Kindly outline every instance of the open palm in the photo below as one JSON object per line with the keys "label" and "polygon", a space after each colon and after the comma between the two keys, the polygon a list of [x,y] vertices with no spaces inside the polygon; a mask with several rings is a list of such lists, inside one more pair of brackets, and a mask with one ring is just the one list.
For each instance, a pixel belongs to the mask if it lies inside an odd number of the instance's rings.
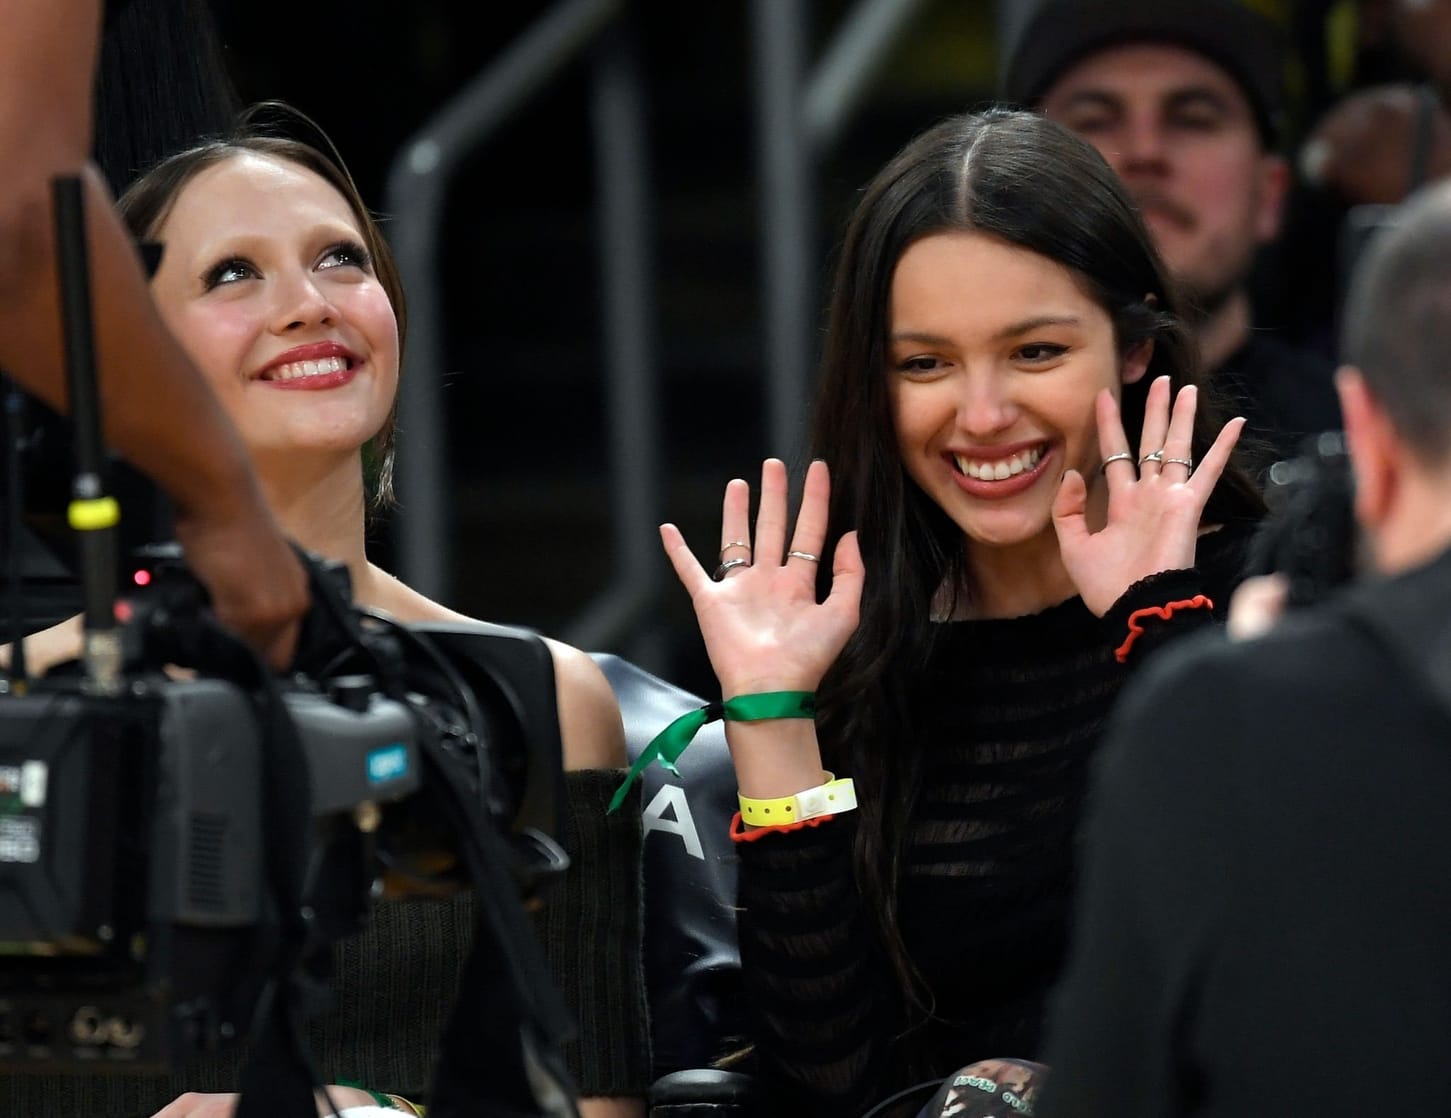
{"label": "open palm", "polygon": [[1170,416],[1170,386],[1168,377],[1159,377],[1151,387],[1146,401],[1143,431],[1137,456],[1130,452],[1116,399],[1105,389],[1096,402],[1100,446],[1108,490],[1107,520],[1101,530],[1091,532],[1087,523],[1087,484],[1077,471],[1066,472],[1052,508],[1063,564],[1088,608],[1101,617],[1132,584],[1159,571],[1193,567],[1202,512],[1223,471],[1244,424],[1242,417],[1227,423],[1199,464],[1191,461],[1192,430],[1198,390],[1192,385],[1181,389]]}
{"label": "open palm", "polygon": [[749,528],[749,485],[737,478],[726,487],[721,536],[724,572],[718,582],[704,571],[674,524],[661,525],[661,538],[672,565],[691,598],[706,647],[724,696],[775,690],[814,690],[856,627],[864,573],[855,532],[844,534],[835,551],[831,592],[824,602],[816,601],[816,565],[825,541],[830,484],[826,463],[814,461],[807,474],[801,507],[787,553],[787,483],[785,464],[775,458],[763,463],[760,501],[753,538]]}

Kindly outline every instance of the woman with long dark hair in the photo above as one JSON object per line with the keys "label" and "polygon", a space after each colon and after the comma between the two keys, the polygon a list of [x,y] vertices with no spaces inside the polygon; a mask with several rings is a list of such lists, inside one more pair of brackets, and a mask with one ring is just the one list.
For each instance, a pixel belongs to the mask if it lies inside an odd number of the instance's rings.
{"label": "woman with long dark hair", "polygon": [[860,1113],[898,1088],[939,1078],[974,1059],[1036,1056],[1045,1002],[1064,953],[1076,827],[1094,749],[1113,700],[1137,664],[1166,641],[1213,622],[1237,580],[1244,546],[1263,506],[1250,478],[1229,460],[1243,420],[1220,421],[1199,382],[1175,294],[1132,202],[1096,151],[1065,130],[1034,114],[994,110],[951,118],[914,139],[868,186],[846,231],[835,280],[802,504],[790,537],[785,464],[766,462],[753,532],[747,484],[727,486],[716,577],[709,577],[671,524],[661,528],[667,553],[691,596],[719,684],[741,794],[740,949],[757,1025],[755,1054],[777,1100],[796,1113]]}

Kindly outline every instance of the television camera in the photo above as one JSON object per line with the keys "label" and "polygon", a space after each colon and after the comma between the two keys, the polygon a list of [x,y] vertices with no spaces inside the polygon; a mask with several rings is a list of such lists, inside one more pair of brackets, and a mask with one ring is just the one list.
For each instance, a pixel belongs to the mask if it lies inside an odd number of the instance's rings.
{"label": "television camera", "polygon": [[1287,581],[1287,607],[1302,608],[1316,604],[1349,581],[1363,565],[1359,533],[1354,516],[1353,478],[1343,431],[1333,430],[1305,438],[1299,455],[1273,464],[1264,485],[1268,514],[1253,538],[1246,561],[1247,575],[1282,574]]}

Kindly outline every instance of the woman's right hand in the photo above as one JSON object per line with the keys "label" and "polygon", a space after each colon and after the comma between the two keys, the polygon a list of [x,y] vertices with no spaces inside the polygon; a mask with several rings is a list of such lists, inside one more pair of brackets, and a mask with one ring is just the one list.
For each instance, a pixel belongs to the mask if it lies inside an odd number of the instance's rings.
{"label": "woman's right hand", "polygon": [[753,540],[749,520],[750,487],[741,479],[730,481],[725,492],[721,537],[721,563],[737,561],[717,582],[701,567],[674,524],[661,525],[661,540],[678,577],[689,593],[713,669],[721,685],[723,698],[764,691],[814,690],[856,627],[864,573],[855,531],[843,535],[834,554],[831,592],[824,602],[816,602],[817,559],[825,542],[830,486],[825,462],[814,461],[807,472],[802,501],[789,550],[786,546],[788,481],[784,462],[770,458],[763,463],[760,501]]}
{"label": "woman's right hand", "polygon": [[302,618],[311,603],[307,574],[261,498],[260,489],[239,493],[229,509],[219,504],[192,512],[177,506],[174,517],[176,534],[191,569],[208,590],[218,620],[250,643],[278,673],[288,670],[291,665]]}

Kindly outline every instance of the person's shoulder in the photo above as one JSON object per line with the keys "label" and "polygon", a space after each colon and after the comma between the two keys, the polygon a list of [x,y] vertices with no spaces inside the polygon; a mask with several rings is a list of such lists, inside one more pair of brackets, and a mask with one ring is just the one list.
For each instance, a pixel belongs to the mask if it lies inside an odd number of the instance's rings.
{"label": "person's shoulder", "polygon": [[570,644],[552,637],[541,637],[550,652],[556,676],[561,688],[580,692],[594,698],[604,697],[613,704],[613,693],[608,680],[598,663],[586,653]]}
{"label": "person's shoulder", "polygon": [[366,571],[366,583],[354,587],[355,598],[359,604],[381,610],[400,622],[409,623],[446,622],[473,623],[477,620],[449,608],[421,593],[391,574],[370,563]]}
{"label": "person's shoulder", "polygon": [[566,768],[613,768],[626,764],[623,726],[620,706],[614,691],[599,664],[585,652],[561,640],[543,637],[552,657],[561,727],[564,741]]}
{"label": "person's shoulder", "polygon": [[1326,683],[1311,664],[1332,628],[1324,618],[1286,618],[1267,635],[1249,640],[1232,639],[1218,626],[1179,640],[1150,660],[1125,685],[1109,717],[1094,779],[1099,794],[1114,802],[1114,811],[1140,817],[1169,801],[1188,811],[1187,805],[1200,803],[1206,789],[1222,789],[1233,773],[1240,779],[1261,770],[1272,756],[1309,747],[1293,725],[1285,725],[1321,700]]}
{"label": "person's shoulder", "polygon": [[1324,698],[1327,677],[1339,677],[1353,663],[1358,642],[1351,639],[1351,625],[1338,603],[1289,613],[1267,632],[1248,639],[1232,638],[1220,627],[1174,645],[1146,665],[1124,693],[1121,708],[1126,718],[1143,717],[1147,709],[1173,709],[1186,716],[1197,712],[1211,718],[1228,719],[1239,714],[1257,721],[1268,711],[1293,709],[1294,704]]}
{"label": "person's shoulder", "polygon": [[571,645],[520,626],[498,626],[451,609],[431,599],[381,569],[370,565],[371,583],[360,599],[406,623],[439,623],[486,627],[493,630],[523,633],[541,642],[548,651],[554,675],[556,698],[568,768],[608,768],[623,763],[624,749],[620,710],[615,694],[601,667],[588,654]]}

